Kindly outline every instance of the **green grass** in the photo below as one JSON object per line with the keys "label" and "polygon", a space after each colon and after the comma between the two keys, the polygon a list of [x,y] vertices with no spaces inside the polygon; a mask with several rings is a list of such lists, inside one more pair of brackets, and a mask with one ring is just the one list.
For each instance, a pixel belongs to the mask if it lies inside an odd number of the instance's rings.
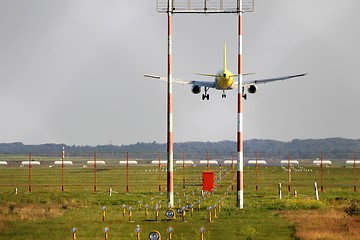
{"label": "green grass", "polygon": [[[164,215],[166,207],[166,171],[159,171],[157,166],[129,166],[129,192],[126,192],[126,168],[115,165],[99,166],[96,172],[97,191],[94,193],[94,171],[91,167],[83,168],[83,162],[72,167],[66,167],[64,174],[65,191],[61,192],[62,174],[61,167],[33,167],[31,180],[32,192],[28,193],[29,171],[24,167],[0,167],[0,239],[72,239],[71,229],[76,226],[78,239],[104,239],[103,227],[110,227],[109,239],[136,239],[135,229],[138,224],[142,227],[141,239],[148,239],[147,235],[153,230],[158,230],[162,235],[162,240],[167,238],[166,229],[170,226],[174,228],[173,239],[200,239],[199,228],[205,227],[205,239],[294,239],[295,225],[279,215],[279,211],[286,210],[294,211],[299,210],[328,209],[337,205],[341,200],[360,199],[357,192],[353,193],[353,170],[348,168],[324,168],[323,175],[324,192],[320,192],[320,201],[316,201],[313,186],[316,180],[320,189],[320,173],[318,167],[297,168],[291,172],[291,191],[288,192],[287,185],[288,173],[281,167],[260,167],[258,173],[259,192],[255,192],[256,173],[254,167],[244,167],[245,184],[244,195],[245,206],[243,210],[236,209],[236,192],[231,190],[234,174],[230,167],[222,167],[221,172],[225,173],[214,192],[205,198],[201,196],[201,173],[205,167],[186,167],[185,171],[180,167],[176,167],[174,176],[175,190],[175,204],[177,208],[179,198],[182,204],[196,200],[201,200],[200,212],[195,205],[193,217],[187,212],[185,223],[178,215],[177,220],[167,221]],[[205,207],[219,203],[219,199],[222,203],[221,211],[217,212],[218,218],[209,223],[209,214]],[[123,218],[122,204],[133,207],[133,222],[129,222],[128,210]],[[155,222],[154,205],[161,200],[160,222]],[[277,193],[277,183],[282,182],[283,199],[279,199]],[[102,222],[102,205],[106,205],[106,221]],[[220,167],[212,167],[216,177],[220,176]],[[144,204],[150,204],[149,215],[145,216]],[[38,216],[30,218],[31,210],[38,212]],[[108,190],[113,187],[114,194],[109,197]],[[142,201],[142,208],[138,210],[138,201]],[[158,192],[159,178],[162,191]],[[14,194],[16,186],[19,190],[19,194]],[[296,189],[298,197],[292,196]],[[183,175],[185,179],[185,190],[183,186]]]}

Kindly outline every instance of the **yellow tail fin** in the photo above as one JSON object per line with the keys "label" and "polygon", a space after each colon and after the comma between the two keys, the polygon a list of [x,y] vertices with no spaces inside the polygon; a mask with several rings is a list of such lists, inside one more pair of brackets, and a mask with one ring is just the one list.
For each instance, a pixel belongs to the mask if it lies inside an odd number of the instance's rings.
{"label": "yellow tail fin", "polygon": [[223,68],[224,72],[227,71],[226,56],[226,42],[224,42],[224,55],[223,64]]}

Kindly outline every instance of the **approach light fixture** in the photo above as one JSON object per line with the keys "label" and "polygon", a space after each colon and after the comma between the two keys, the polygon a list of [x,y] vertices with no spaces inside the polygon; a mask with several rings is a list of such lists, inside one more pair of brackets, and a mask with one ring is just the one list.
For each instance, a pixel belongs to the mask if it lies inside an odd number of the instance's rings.
{"label": "approach light fixture", "polygon": [[154,231],[150,232],[149,236],[149,240],[161,240],[161,236],[159,232],[155,230],[152,230]]}

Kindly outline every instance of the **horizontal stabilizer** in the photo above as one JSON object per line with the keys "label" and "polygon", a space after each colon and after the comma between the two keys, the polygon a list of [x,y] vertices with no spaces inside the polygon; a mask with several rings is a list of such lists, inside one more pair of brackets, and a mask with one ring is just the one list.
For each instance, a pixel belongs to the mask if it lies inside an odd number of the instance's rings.
{"label": "horizontal stabilizer", "polygon": [[215,77],[219,77],[219,74],[214,74],[200,73],[196,73],[194,74],[202,76]]}
{"label": "horizontal stabilizer", "polygon": [[[218,77],[221,75],[219,74],[215,74],[199,73],[194,73],[197,75],[212,77]],[[257,73],[243,73],[242,75],[244,76],[256,74]],[[232,74],[231,77],[236,77],[240,74]]]}
{"label": "horizontal stabilizer", "polygon": [[[245,76],[249,75],[253,75],[257,73],[244,73],[241,75]],[[231,75],[231,77],[236,77],[240,75],[241,74],[235,74]]]}

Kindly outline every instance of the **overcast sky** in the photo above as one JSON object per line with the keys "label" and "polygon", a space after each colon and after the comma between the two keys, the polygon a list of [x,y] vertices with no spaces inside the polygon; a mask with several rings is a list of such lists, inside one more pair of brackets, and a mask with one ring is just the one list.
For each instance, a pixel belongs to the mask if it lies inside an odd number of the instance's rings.
{"label": "overcast sky", "polygon": [[[167,52],[167,16],[156,12],[156,0],[0,0],[0,142],[22,142],[26,144],[57,143],[76,145],[129,144],[139,142],[166,142],[166,84],[142,77],[144,73],[166,76]],[[244,105],[244,139],[272,139],[286,141],[297,139],[339,137],[360,139],[360,116],[359,111],[360,81],[359,77],[360,37],[359,25],[360,21],[360,0],[256,0],[254,12],[244,14],[244,25],[243,56],[245,72],[256,72],[255,78],[271,77],[308,72],[306,77],[259,86],[257,93],[249,96]],[[173,16],[173,78],[202,80],[207,79],[192,74],[196,72],[215,73],[222,68],[223,42],[227,43],[228,69],[237,73],[237,16],[233,14],[223,15],[190,15],[178,14]],[[201,95],[192,95],[190,86],[173,85],[174,142],[236,140],[237,91],[228,92],[226,100],[221,98],[222,91],[210,90],[210,101],[201,101]]]}

